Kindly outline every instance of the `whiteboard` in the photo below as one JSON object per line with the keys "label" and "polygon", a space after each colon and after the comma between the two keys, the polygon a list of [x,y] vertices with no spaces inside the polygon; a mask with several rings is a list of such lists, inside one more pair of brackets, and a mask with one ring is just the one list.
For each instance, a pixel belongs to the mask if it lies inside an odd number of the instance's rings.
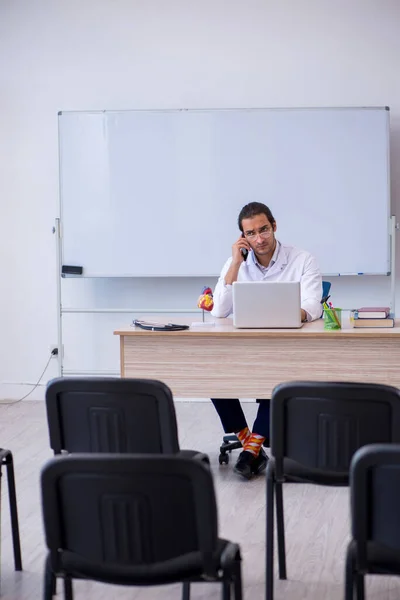
{"label": "whiteboard", "polygon": [[277,237],[281,242],[310,251],[317,259],[323,274],[387,274],[390,270],[389,109],[377,108],[265,109],[63,112],[59,114],[61,252],[62,264],[83,266],[83,277],[216,276],[231,253],[231,246],[238,237],[237,216],[243,204],[259,200],[270,207],[277,223]]}

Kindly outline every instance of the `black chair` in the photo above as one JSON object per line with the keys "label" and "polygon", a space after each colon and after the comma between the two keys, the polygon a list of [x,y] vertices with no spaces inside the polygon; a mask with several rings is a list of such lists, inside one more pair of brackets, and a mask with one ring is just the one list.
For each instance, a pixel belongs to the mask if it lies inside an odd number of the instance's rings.
{"label": "black chair", "polygon": [[348,546],[346,561],[346,581],[345,600],[353,600],[355,591],[357,600],[364,600],[364,578],[366,574],[400,575],[400,521],[399,517],[400,495],[400,445],[377,444],[364,447],[355,454],[351,462],[350,473],[352,539]]}
{"label": "black chair", "polygon": [[[81,377],[79,378],[54,378],[46,387],[46,406],[50,440],[50,445],[55,454],[97,452],[114,453],[175,454],[209,463],[208,455],[192,450],[180,450],[178,438],[176,415],[171,390],[161,382],[155,380]],[[53,580],[53,593],[56,594],[56,580]]]}
{"label": "black chair", "polygon": [[192,450],[180,450],[175,409],[172,394],[169,388],[160,381],[122,378],[88,378],[56,378],[49,383],[46,390],[46,404],[50,441],[50,445],[56,455],[64,451],[69,453],[102,452],[110,453],[177,454],[202,460],[208,462],[208,458],[205,454]]}
{"label": "black chair", "polygon": [[273,391],[271,402],[271,457],[267,465],[266,540],[266,599],[273,600],[274,495],[276,491],[277,529],[279,573],[280,579],[286,579],[286,563],[282,483],[311,483],[330,486],[348,486],[350,462],[354,454],[360,447],[373,443],[400,443],[400,392],[396,388],[378,384],[294,382],[277,386]]}
{"label": "black chair", "polygon": [[[220,447],[219,462],[220,465],[229,463],[230,453],[234,450],[242,448],[242,445],[235,434],[228,434],[223,436],[223,441]],[[322,294],[321,305],[328,300],[331,287],[331,282],[326,281],[322,281]],[[263,444],[264,447],[270,447],[270,441],[268,438]],[[270,401],[268,400],[257,400],[258,403],[264,401]]]}
{"label": "black chair", "polygon": [[15,478],[14,473],[13,456],[10,450],[4,449],[0,449],[0,479],[2,476],[2,466],[5,465],[7,472],[7,478],[9,498],[9,503],[11,522],[11,528],[13,544],[14,561],[15,571],[22,571],[22,563],[20,539],[18,514],[16,496]]}
{"label": "black chair", "polygon": [[190,583],[200,581],[222,582],[222,600],[230,600],[232,588],[235,600],[241,600],[242,596],[240,549],[238,545],[218,538],[217,508],[211,471],[203,462],[177,456],[153,455],[77,454],[52,458],[43,469],[41,480],[44,527],[48,554],[45,567],[44,600],[52,600],[54,576],[63,577],[66,582],[64,596],[65,600],[73,600],[73,579],[77,578],[130,586],[147,586],[183,582],[183,600],[190,600]]}

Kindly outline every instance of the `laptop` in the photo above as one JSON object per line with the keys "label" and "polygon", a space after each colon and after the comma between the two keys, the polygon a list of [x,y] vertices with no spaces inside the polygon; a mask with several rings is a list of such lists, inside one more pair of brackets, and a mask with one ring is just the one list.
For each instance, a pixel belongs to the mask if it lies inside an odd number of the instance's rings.
{"label": "laptop", "polygon": [[270,282],[262,281],[250,282],[238,281],[233,283],[233,325],[237,328],[298,328],[302,327],[301,318],[301,307],[300,282]]}

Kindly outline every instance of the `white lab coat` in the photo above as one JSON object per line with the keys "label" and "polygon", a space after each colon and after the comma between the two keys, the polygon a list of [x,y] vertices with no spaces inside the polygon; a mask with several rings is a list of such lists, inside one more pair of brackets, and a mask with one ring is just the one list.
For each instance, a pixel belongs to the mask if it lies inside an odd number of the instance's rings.
{"label": "white lab coat", "polygon": [[[318,319],[322,313],[321,299],[322,295],[322,279],[317,262],[313,256],[307,252],[294,247],[284,245],[277,242],[279,244],[275,262],[263,273],[256,263],[254,253],[250,251],[247,260],[241,264],[238,275],[238,281],[273,281],[292,282],[299,281],[301,289],[301,308],[305,310],[308,315],[308,321]],[[211,312],[212,316],[224,318],[233,313],[232,285],[226,285],[224,278],[231,264],[232,256],[225,263],[213,294],[214,306]]]}

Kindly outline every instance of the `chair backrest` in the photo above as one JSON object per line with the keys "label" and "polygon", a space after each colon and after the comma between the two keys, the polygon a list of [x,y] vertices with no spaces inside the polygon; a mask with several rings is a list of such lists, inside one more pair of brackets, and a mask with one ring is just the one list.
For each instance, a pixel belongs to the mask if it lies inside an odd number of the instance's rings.
{"label": "chair backrest", "polygon": [[174,563],[162,564],[186,554],[186,563],[194,553],[200,553],[204,569],[215,576],[214,554],[217,548],[218,534],[217,508],[211,470],[201,462],[176,456],[156,455],[76,454],[52,458],[43,468],[41,478],[42,501],[46,543],[50,553],[53,570],[79,572],[86,577],[97,578],[104,581],[113,577],[128,577],[133,567],[150,568],[153,576],[165,574]]}
{"label": "chair backrest", "polygon": [[277,386],[273,391],[271,401],[271,453],[275,457],[277,477],[281,477],[283,472],[283,458],[291,459],[309,469],[317,469],[326,473],[338,474],[348,474],[352,457],[359,448],[367,444],[400,442],[400,391],[393,387],[376,384],[347,383],[333,382],[305,382],[285,383]]}
{"label": "chair backrest", "polygon": [[68,452],[166,453],[177,453],[179,448],[176,417],[171,390],[160,381],[136,379],[102,378],[66,378],[53,379],[48,385],[46,391],[46,406],[51,448],[57,454],[64,450]]}
{"label": "chair backrest", "polygon": [[377,444],[364,447],[357,451],[352,460],[350,471],[351,507],[352,519],[352,533],[356,546],[357,561],[359,569],[365,569],[367,564],[367,542],[373,542],[398,553],[398,559],[400,563],[400,521],[399,517],[400,495],[400,444]]}

